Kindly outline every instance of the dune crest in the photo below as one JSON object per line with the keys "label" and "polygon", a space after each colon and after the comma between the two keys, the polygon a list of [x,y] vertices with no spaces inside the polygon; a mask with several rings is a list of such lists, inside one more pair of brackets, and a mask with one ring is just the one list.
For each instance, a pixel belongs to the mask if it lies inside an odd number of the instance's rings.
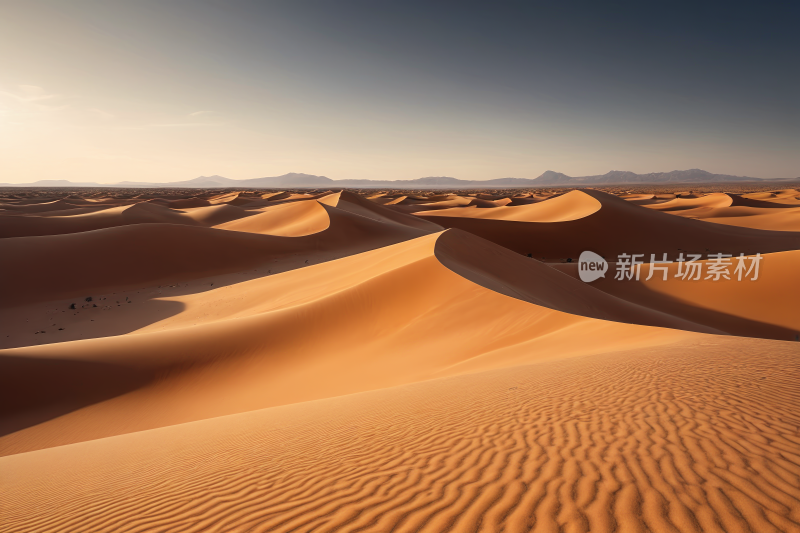
{"label": "dune crest", "polygon": [[219,229],[288,237],[302,237],[326,230],[330,225],[330,220],[326,211],[319,202],[312,200],[303,200],[296,202],[286,203],[262,209],[260,213],[251,216],[247,218],[224,223],[215,226]]}
{"label": "dune crest", "polygon": [[[572,191],[565,194],[539,202],[523,206],[508,206],[491,209],[454,208],[437,210],[429,215],[436,216],[460,217],[527,222],[560,222],[576,220],[586,217],[598,211],[601,207],[601,203],[594,198],[580,191]],[[430,214],[423,211],[414,214],[421,216],[426,216]]]}

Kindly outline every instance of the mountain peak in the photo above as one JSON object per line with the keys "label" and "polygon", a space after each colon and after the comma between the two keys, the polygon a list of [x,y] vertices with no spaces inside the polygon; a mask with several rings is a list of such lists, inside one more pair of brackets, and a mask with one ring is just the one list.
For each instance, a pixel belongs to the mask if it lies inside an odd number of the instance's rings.
{"label": "mountain peak", "polygon": [[563,173],[557,172],[551,170],[547,170],[538,177],[532,180],[537,183],[548,184],[555,184],[559,183],[568,182],[572,180],[573,178]]}

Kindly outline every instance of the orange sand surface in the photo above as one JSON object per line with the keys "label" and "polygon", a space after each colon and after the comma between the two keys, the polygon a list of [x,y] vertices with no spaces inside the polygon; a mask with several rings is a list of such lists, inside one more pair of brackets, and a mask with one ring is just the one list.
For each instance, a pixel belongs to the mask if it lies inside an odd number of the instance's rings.
{"label": "orange sand surface", "polygon": [[[796,221],[798,191],[651,193],[585,191],[434,191],[154,191],[57,194],[47,191],[0,196],[0,503],[0,532],[304,531],[800,532],[800,235]],[[762,254],[758,280],[687,281],[675,276],[677,263],[647,281],[648,263],[640,280],[614,281],[617,253],[676,256],[682,253]],[[586,249],[608,258],[606,277],[587,284],[579,280],[577,258]]]}
{"label": "orange sand surface", "polygon": [[454,208],[434,211],[435,216],[464,217],[529,222],[557,222],[575,220],[591,215],[601,208],[601,203],[589,196],[579,191],[573,191],[544,202],[521,206],[503,206],[493,209],[480,209],[476,206],[460,208]]}

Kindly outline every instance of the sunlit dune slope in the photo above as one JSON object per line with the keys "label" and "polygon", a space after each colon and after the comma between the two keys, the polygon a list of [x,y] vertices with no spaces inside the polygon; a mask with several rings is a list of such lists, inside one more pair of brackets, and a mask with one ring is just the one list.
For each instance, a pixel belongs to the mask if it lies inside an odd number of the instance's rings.
{"label": "sunlit dune slope", "polygon": [[786,208],[800,207],[800,201],[797,197],[798,195],[791,196],[786,194],[778,195],[772,198],[764,199],[753,198],[748,195],[738,195],[732,194],[733,201],[731,205],[738,206],[760,207],[777,209]]}
{"label": "sunlit dune slope", "polygon": [[0,458],[1,531],[118,532],[165,531],[211,532],[348,531],[503,531],[507,532],[552,531],[747,531],[773,533],[797,531],[800,526],[800,474],[797,455],[800,402],[800,364],[794,344],[771,341],[717,338],[705,341],[520,366],[240,414]]}
{"label": "sunlit dune slope", "polygon": [[279,204],[300,201],[313,200],[328,196],[331,192],[326,192],[315,194],[300,194],[284,192],[278,193],[269,193],[263,194],[261,198],[238,198],[231,203],[238,206],[249,209],[274,206]]}
{"label": "sunlit dune slope", "polygon": [[692,209],[700,207],[713,208],[729,207],[734,205],[734,199],[731,195],[724,193],[714,193],[698,197],[685,197],[672,199],[665,202],[639,204],[643,205],[649,209],[661,211],[678,211],[686,209]]}
{"label": "sunlit dune slope", "polygon": [[[576,220],[557,222],[526,222],[466,217],[437,216],[435,212],[420,213],[421,217],[445,227],[457,228],[475,234],[516,252],[549,262],[560,262],[569,259],[576,261],[582,251],[590,250],[611,259],[622,253],[666,254],[673,259],[682,251],[740,253],[751,254],[800,249],[800,235],[787,232],[767,231],[709,223],[680,217],[631,204],[615,196],[594,190],[576,191],[573,198],[590,197],[601,204],[601,208],[595,212]],[[560,198],[554,198],[530,207],[541,207]]]}
{"label": "sunlit dune slope", "polygon": [[619,197],[632,202],[640,201],[644,201],[656,199],[656,195],[652,194],[642,193],[637,194],[620,194]]}
{"label": "sunlit dune slope", "polygon": [[296,202],[285,203],[265,208],[259,213],[250,217],[220,224],[217,228],[227,230],[290,237],[299,237],[321,232],[330,227],[330,219],[323,205],[314,200],[304,200]]}
{"label": "sunlit dune slope", "polygon": [[750,193],[741,195],[743,198],[764,201],[771,203],[782,204],[786,204],[800,206],[800,191],[796,189],[784,189],[778,191]]}
{"label": "sunlit dune slope", "polygon": [[643,205],[662,204],[667,202],[675,198],[675,194],[626,194],[618,196],[621,198],[634,205],[638,205],[643,206]]}
{"label": "sunlit dune slope", "polygon": [[[183,312],[142,329],[135,334],[0,351],[0,364],[15,365],[17,378],[4,389],[23,405],[16,410],[17,421],[42,422],[0,439],[0,448],[4,455],[266,407],[347,394],[433,378],[570,356],[676,342],[704,335],[596,319],[635,320],[704,331],[713,331],[605,295],[544,265],[508,252],[510,264],[497,269],[479,259],[488,251],[475,246],[481,239],[453,231],[423,237],[374,251],[197,294],[169,299],[182,303]],[[108,388],[118,381],[117,396],[94,405],[84,399],[85,382],[70,378],[71,372],[81,373],[86,364],[98,365]],[[52,371],[64,380],[53,404],[88,406],[46,422],[41,417],[49,405],[40,405],[40,387],[46,383],[52,397]],[[507,282],[516,284],[513,298],[495,291],[498,276],[507,276],[517,269]],[[132,379],[144,381],[130,392]],[[597,318],[578,316],[577,311]]]}
{"label": "sunlit dune slope", "polygon": [[[470,204],[471,199],[467,197],[459,197],[454,198],[415,204],[410,204],[402,207],[408,208],[408,212],[411,213],[428,210],[444,210],[456,207],[464,207]],[[383,205],[396,205],[397,202],[390,202]]]}
{"label": "sunlit dune slope", "polygon": [[[558,222],[576,220],[590,215],[598,211],[601,207],[600,202],[590,196],[579,191],[572,191],[563,195],[545,201],[522,206],[513,206],[499,207],[494,209],[456,208],[438,210],[430,215],[434,216],[460,217],[527,222]],[[421,212],[417,215],[429,216],[428,213]]]}
{"label": "sunlit dune slope", "polygon": [[474,206],[480,208],[492,208],[501,207],[505,206],[511,202],[511,200],[507,198],[496,200],[490,200],[479,198],[473,198],[467,206]]}
{"label": "sunlit dune slope", "polygon": [[204,226],[214,226],[249,216],[255,213],[232,205],[224,204],[216,205],[194,208],[184,209],[185,216]]}

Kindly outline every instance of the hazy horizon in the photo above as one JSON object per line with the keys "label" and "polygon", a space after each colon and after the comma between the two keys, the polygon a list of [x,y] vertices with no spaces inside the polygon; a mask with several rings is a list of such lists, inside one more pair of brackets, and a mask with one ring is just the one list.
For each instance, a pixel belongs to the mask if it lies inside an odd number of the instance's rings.
{"label": "hazy horizon", "polygon": [[[286,176],[309,176],[326,178],[335,181],[351,181],[358,178],[335,178],[323,175],[316,175],[300,172],[287,172],[273,176],[262,176],[239,178],[232,178],[216,174],[209,174],[182,179],[176,179],[168,181],[150,181],[145,179],[137,180],[125,180],[101,182],[93,182],[83,179],[83,183],[96,183],[100,185],[116,185],[122,183],[132,183],[165,184],[196,181],[205,178],[214,178],[233,179],[241,181],[245,180],[279,178]],[[423,176],[393,179],[376,177],[367,180],[376,182],[391,181],[413,181],[423,179],[453,179],[464,181],[484,182],[505,179],[517,179],[513,176],[465,179],[454,176]],[[638,175],[655,174],[667,174],[673,172],[684,172],[692,170],[698,170],[705,171],[705,169],[676,169],[671,171],[657,171],[650,173],[638,173]],[[610,171],[582,176],[567,176],[575,178],[603,176],[611,172],[620,172],[619,168]],[[764,179],[764,181],[772,181],[795,180],[800,179],[800,177],[794,178],[782,178]],[[732,177],[762,179],[757,176],[730,176]],[[31,183],[49,181],[65,181],[59,180],[41,179]],[[668,182],[651,182],[660,184],[667,183],[682,183],[679,181],[672,181]],[[626,184],[634,182],[609,182],[609,184]],[[576,183],[567,183],[562,186],[574,186]],[[0,184],[14,185],[14,183],[0,182]],[[557,171],[548,170],[543,173],[554,172],[561,174]],[[75,180],[66,180],[75,183],[82,183]],[[24,185],[32,182],[16,182]],[[721,173],[709,172],[713,175],[720,175]],[[526,179],[534,179],[542,175],[541,175]],[[693,180],[684,183],[696,183]],[[729,181],[728,183],[739,183],[736,181]],[[546,186],[553,186],[551,182]]]}
{"label": "hazy horizon", "polygon": [[124,181],[171,182],[216,175],[238,180],[299,172],[332,178],[398,180],[441,175],[470,180],[537,177],[549,169],[572,176],[602,175],[612,169],[646,173],[699,168],[715,173],[771,179],[800,176],[800,71],[793,65],[799,50],[792,28],[798,8],[790,5],[672,4],[660,7],[635,3],[596,4],[588,2],[489,5],[473,3],[277,2],[77,2],[34,1],[22,3],[0,0],[0,182],[13,184],[49,180],[108,183]]}

